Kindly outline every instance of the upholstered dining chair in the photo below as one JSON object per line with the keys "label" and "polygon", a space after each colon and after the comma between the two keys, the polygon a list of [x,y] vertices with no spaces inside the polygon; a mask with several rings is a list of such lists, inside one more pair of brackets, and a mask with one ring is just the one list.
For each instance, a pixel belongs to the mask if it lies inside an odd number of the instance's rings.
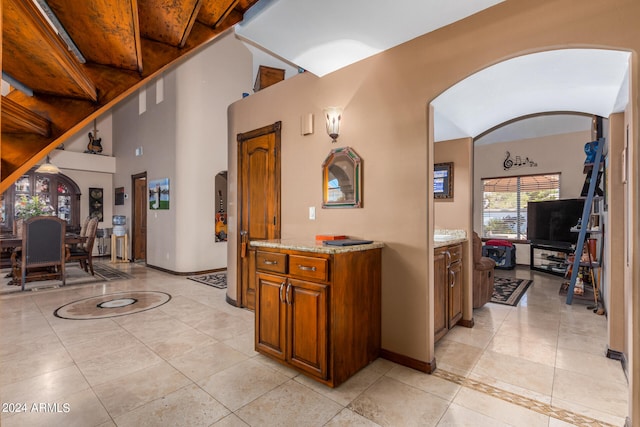
{"label": "upholstered dining chair", "polygon": [[66,248],[65,243],[66,221],[53,216],[37,216],[24,221],[22,228],[22,246],[16,249],[12,255],[13,284],[20,284],[23,291],[27,281],[51,279],[60,278],[64,287],[66,281],[65,268]]}
{"label": "upholstered dining chair", "polygon": [[91,218],[87,223],[84,235],[87,238],[85,242],[79,244],[69,248],[70,254],[68,260],[69,262],[78,261],[81,267],[86,272],[90,271],[93,276],[94,272],[92,261],[92,254],[98,226],[98,218]]}
{"label": "upholstered dining chair", "polygon": [[83,221],[81,225],[81,228],[79,234],[81,237],[85,237],[86,235],[87,230],[88,226],[89,223],[92,218],[89,216],[87,216]]}

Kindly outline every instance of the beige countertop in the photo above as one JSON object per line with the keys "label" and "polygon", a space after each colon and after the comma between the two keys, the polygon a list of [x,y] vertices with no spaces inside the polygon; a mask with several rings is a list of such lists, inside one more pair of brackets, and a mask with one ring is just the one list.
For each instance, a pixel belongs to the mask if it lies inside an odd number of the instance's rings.
{"label": "beige countertop", "polygon": [[439,229],[434,229],[434,248],[438,248],[455,244],[462,243],[467,241],[467,235],[465,230]]}
{"label": "beige countertop", "polygon": [[320,241],[300,239],[277,239],[275,240],[259,240],[251,241],[250,246],[258,248],[269,248],[294,250],[308,252],[332,254],[367,250],[385,247],[383,242],[375,242],[368,244],[345,246],[335,246],[325,245]]}
{"label": "beige countertop", "polygon": [[438,241],[440,240],[434,240],[434,248],[438,248],[456,244],[466,242],[468,238],[451,238],[453,239]]}

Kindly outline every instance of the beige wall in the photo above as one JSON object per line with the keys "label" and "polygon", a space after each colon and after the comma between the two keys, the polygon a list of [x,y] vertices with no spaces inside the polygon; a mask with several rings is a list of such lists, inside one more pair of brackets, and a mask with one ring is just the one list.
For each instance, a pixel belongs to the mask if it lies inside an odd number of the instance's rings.
{"label": "beige wall", "polygon": [[625,216],[624,211],[624,187],[622,183],[622,177],[621,168],[615,168],[612,173],[612,165],[622,165],[622,160],[626,134],[624,119],[624,114],[619,113],[611,116],[609,120],[608,151],[606,160],[608,173],[606,179],[607,188],[606,189],[609,207],[605,215],[604,231],[607,235],[605,242],[604,258],[606,262],[603,269],[604,296],[608,313],[608,320],[609,349],[619,352],[625,352],[625,337],[626,333],[624,275],[624,244],[625,238],[624,227],[612,226],[616,224],[623,224]]}
{"label": "beige wall", "polygon": [[[164,100],[156,102],[156,80],[146,86],[146,111],[140,115],[138,93],[131,96],[113,108],[114,138],[114,154],[118,160],[114,187],[124,187],[126,193],[132,194],[131,175],[146,172],[149,180],[170,178],[170,210],[147,211],[147,263],[168,270],[185,273],[224,268],[227,263],[227,242],[215,242],[215,211],[219,208],[214,186],[216,174],[227,169],[227,106],[240,98],[252,85],[251,77],[252,57],[249,50],[229,32],[166,73],[163,78]],[[127,228],[131,228],[132,197],[122,206],[114,206],[114,214],[127,215]],[[143,147],[143,156],[135,156],[136,147]]]}
{"label": "beige wall", "polygon": [[450,199],[435,199],[434,204],[434,223],[436,229],[464,229],[468,235],[473,231],[469,228],[473,202],[473,142],[471,138],[439,142],[434,144],[434,163],[454,162],[453,175],[453,186],[454,197]]}
{"label": "beige wall", "polygon": [[628,106],[625,116],[625,125],[628,126],[626,141],[627,152],[626,161],[627,172],[625,205],[626,211],[625,221],[627,230],[625,237],[625,296],[626,306],[625,313],[627,328],[627,334],[625,346],[625,354],[629,363],[630,403],[630,416],[634,426],[640,425],[640,289],[638,285],[640,281],[640,228],[640,172],[639,117],[640,112],[637,105],[639,93],[639,81],[637,77],[640,66],[637,53],[631,58],[630,76],[637,76],[631,80],[629,98],[636,101]]}
{"label": "beige wall", "polygon": [[[384,241],[387,245],[383,252],[383,320],[382,343],[384,348],[423,361],[432,361],[434,354],[430,339],[433,329],[428,287],[433,278],[429,264],[431,246],[428,242],[433,211],[429,174],[432,168],[433,123],[429,122],[428,103],[457,82],[485,67],[519,55],[564,47],[595,47],[640,50],[639,2],[627,0],[552,0],[544,2],[522,0],[503,3],[473,16],[319,79],[309,74],[303,74],[273,86],[232,105],[229,110],[229,159],[231,183],[237,180],[235,135],[281,120],[283,124],[282,143],[282,212],[283,236],[310,237],[319,232],[338,232]],[[307,220],[308,206],[320,206],[320,165],[332,147],[318,119],[322,108],[331,105],[345,106],[342,130],[338,145],[350,145],[364,158],[364,209],[319,210],[317,221]],[[299,115],[312,112],[316,118],[316,131],[312,136],[300,137]],[[631,98],[630,119],[637,124],[637,90]],[[228,295],[236,299],[235,278],[230,270]],[[633,88],[638,82],[635,67],[630,74]],[[236,203],[234,184],[230,184],[230,202]],[[638,144],[635,129],[632,134],[632,145]],[[229,266],[233,269],[234,257],[229,256]],[[237,239],[232,227],[230,239]],[[236,215],[233,206],[229,214]]]}

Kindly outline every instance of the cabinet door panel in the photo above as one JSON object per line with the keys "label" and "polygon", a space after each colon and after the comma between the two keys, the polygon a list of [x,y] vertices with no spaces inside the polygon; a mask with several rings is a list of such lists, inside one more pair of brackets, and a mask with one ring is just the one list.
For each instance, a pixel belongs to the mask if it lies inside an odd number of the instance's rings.
{"label": "cabinet door panel", "polygon": [[274,356],[279,359],[285,360],[286,336],[286,305],[281,299],[286,283],[286,278],[264,274],[257,274],[256,324],[255,326],[256,332],[255,343],[256,349]]}
{"label": "cabinet door panel", "polygon": [[448,276],[448,270],[447,266],[448,260],[444,250],[436,250],[434,256],[434,338],[437,342],[448,330],[447,300]]}
{"label": "cabinet door panel", "polygon": [[449,318],[448,320],[449,328],[452,328],[462,317],[462,302],[463,296],[462,289],[463,285],[462,270],[462,263],[459,261],[451,264],[449,268],[449,289],[448,287],[449,295]]}
{"label": "cabinet door panel", "polygon": [[327,364],[328,334],[328,297],[329,287],[325,285],[290,279],[291,286],[287,290],[289,322],[288,320],[290,343],[287,358],[291,364],[309,373],[324,379],[328,378]]}

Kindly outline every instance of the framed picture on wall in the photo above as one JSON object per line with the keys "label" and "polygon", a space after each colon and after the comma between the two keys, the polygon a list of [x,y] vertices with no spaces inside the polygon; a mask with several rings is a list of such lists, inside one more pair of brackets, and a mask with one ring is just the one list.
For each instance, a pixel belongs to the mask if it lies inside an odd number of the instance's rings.
{"label": "framed picture on wall", "polygon": [[116,188],[115,189],[115,205],[124,205],[125,195],[125,191],[124,187],[118,187]]}
{"label": "framed picture on wall", "polygon": [[89,188],[89,216],[92,218],[98,218],[99,223],[103,221],[103,188]]}
{"label": "framed picture on wall", "polygon": [[170,196],[169,189],[169,178],[162,178],[164,179],[150,180],[149,183],[149,208],[152,210],[169,209]]}
{"label": "framed picture on wall", "polygon": [[453,162],[449,162],[447,163],[442,163],[434,164],[434,182],[433,186],[434,196],[435,199],[453,199]]}

